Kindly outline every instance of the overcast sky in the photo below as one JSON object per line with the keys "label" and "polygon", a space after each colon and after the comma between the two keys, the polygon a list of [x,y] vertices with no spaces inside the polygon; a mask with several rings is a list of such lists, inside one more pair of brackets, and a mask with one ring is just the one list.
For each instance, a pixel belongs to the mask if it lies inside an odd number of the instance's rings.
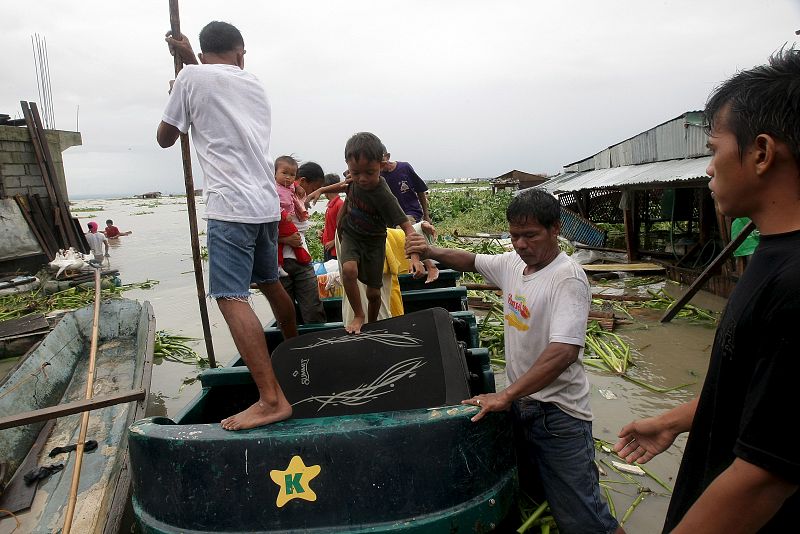
{"label": "overcast sky", "polygon": [[[264,82],[273,108],[272,156],[288,153],[320,163],[327,172],[342,172],[344,142],[355,131],[374,131],[385,143],[395,159],[411,162],[423,178],[493,177],[512,169],[553,174],[568,164],[690,110],[701,110],[709,91],[736,71],[763,63],[774,50],[795,40],[794,30],[800,29],[800,0],[532,1],[411,0],[399,1],[182,1],[181,27],[198,49],[197,34],[211,19],[229,21],[242,31],[247,51],[245,67]],[[0,43],[4,58],[0,88],[0,113],[20,115],[19,100],[39,101],[30,38],[36,32],[47,39],[56,127],[75,131],[77,107],[83,144],[63,153],[70,195],[113,195],[149,191],[182,192],[183,178],[179,148],[159,149],[154,138],[174,69],[162,36],[169,28],[168,0],[131,2],[38,0],[34,2],[2,1]],[[200,166],[194,165],[197,188],[202,186]]]}

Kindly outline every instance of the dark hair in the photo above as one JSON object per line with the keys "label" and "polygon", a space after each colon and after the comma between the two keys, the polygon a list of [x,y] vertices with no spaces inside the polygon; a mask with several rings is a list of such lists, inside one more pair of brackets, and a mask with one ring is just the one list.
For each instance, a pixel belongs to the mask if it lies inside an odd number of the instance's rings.
{"label": "dark hair", "polygon": [[282,155],[275,159],[274,166],[277,171],[279,164],[283,164],[295,167],[296,168],[298,167],[298,163],[296,159],[292,156],[288,155]]}
{"label": "dark hair", "polygon": [[381,162],[385,152],[385,148],[380,140],[376,135],[369,132],[360,132],[353,135],[347,142],[345,148],[345,161],[364,159],[368,161],[372,161]]}
{"label": "dark hair", "polygon": [[109,220],[106,220],[106,224],[111,225],[113,225],[113,221],[111,219],[107,219]]}
{"label": "dark hair", "polygon": [[745,149],[749,147],[759,134],[767,134],[786,144],[795,160],[796,165],[800,165],[800,50],[792,48],[782,48],[771,56],[768,64],[739,72],[726,81],[711,94],[706,104],[705,114],[707,122],[707,133],[710,133],[716,123],[724,120],[720,114],[727,106],[728,112],[724,127],[735,135],[741,158]]}
{"label": "dark hair", "polygon": [[244,47],[244,43],[243,38],[239,30],[234,26],[226,22],[212,21],[205,26],[201,31],[199,35],[200,48],[203,53],[224,53],[229,52],[238,47]]}
{"label": "dark hair", "polygon": [[518,194],[509,204],[506,211],[506,218],[509,223],[520,223],[529,222],[535,220],[544,227],[548,229],[552,228],[556,223],[560,222],[560,205],[557,199],[546,191],[539,189],[529,189]]}
{"label": "dark hair", "polygon": [[336,174],[331,174],[325,174],[324,179],[324,185],[326,186],[335,184],[340,182],[340,177]]}
{"label": "dark hair", "polygon": [[314,162],[306,162],[298,168],[297,175],[298,178],[304,178],[306,182],[313,183],[324,180],[324,172],[321,166]]}

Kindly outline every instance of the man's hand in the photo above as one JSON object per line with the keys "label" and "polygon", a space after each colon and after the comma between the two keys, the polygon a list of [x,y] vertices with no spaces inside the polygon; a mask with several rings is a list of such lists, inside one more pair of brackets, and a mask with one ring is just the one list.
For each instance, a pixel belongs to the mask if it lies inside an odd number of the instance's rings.
{"label": "man's hand", "polygon": [[511,405],[512,399],[502,393],[494,393],[484,394],[461,401],[461,405],[470,405],[480,407],[480,412],[470,419],[472,422],[476,422],[483,418],[487,413],[505,411],[509,410]]}
{"label": "man's hand", "polygon": [[420,258],[427,258],[429,251],[429,246],[425,237],[416,233],[414,233],[406,236],[405,247],[405,254],[410,257],[413,254],[418,254]]}
{"label": "man's hand", "polygon": [[672,445],[678,434],[667,425],[661,417],[652,417],[634,421],[623,427],[619,434],[619,440],[613,450],[623,459],[628,462],[646,463],[655,456],[664,451]]}
{"label": "man's hand", "polygon": [[298,231],[286,237],[279,237],[277,241],[281,244],[288,245],[295,248],[302,246],[302,239]]}
{"label": "man's hand", "polygon": [[197,64],[198,62],[195,54],[188,39],[185,35],[181,34],[178,39],[173,38],[171,31],[167,31],[165,38],[166,43],[167,42],[170,54],[174,56],[177,52],[184,64]]}

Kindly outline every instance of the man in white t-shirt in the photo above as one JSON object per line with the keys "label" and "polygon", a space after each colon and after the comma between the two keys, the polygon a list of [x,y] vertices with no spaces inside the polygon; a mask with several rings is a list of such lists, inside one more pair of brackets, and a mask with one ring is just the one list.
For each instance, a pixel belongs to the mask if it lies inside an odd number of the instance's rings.
{"label": "man in white t-shirt", "polygon": [[519,194],[509,205],[506,213],[514,251],[499,255],[478,255],[462,250],[430,247],[423,236],[407,237],[406,253],[414,252],[463,272],[478,272],[503,291],[506,369],[509,386],[501,392],[481,395],[461,402],[481,408],[472,420],[479,421],[487,412],[511,410],[515,429],[515,444],[520,465],[521,481],[525,485],[525,467],[530,467],[542,486],[560,533],[606,533],[623,532],[600,496],[598,474],[594,461],[594,449],[589,402],[589,385],[581,360],[590,301],[589,283],[581,267],[559,250],[560,206],[557,200],[547,192],[535,189]]}
{"label": "man in white t-shirt", "polygon": [[181,134],[192,130],[192,138],[205,178],[205,193],[209,256],[209,296],[216,300],[229,328],[237,348],[251,372],[260,394],[259,400],[247,409],[223,420],[220,425],[227,430],[247,429],[286,419],[291,416],[292,410],[275,377],[270,361],[261,323],[249,303],[250,284],[255,283],[268,299],[285,337],[297,336],[293,304],[278,279],[277,250],[277,228],[280,212],[272,159],[269,154],[271,131],[271,109],[261,82],[251,73],[244,71],[244,43],[240,31],[228,23],[214,21],[205,26],[200,34],[199,65],[186,36],[175,39],[169,34],[166,39],[172,53],[178,53],[186,66],[175,79],[157,134],[158,143],[165,148],[172,146]]}

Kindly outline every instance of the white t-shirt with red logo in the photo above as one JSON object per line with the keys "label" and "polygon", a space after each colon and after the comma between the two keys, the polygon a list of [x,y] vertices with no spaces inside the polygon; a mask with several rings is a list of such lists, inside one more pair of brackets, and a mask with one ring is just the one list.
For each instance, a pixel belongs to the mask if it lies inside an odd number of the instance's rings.
{"label": "white t-shirt with red logo", "polygon": [[499,255],[477,255],[475,261],[476,270],[503,291],[504,311],[506,371],[509,383],[513,383],[530,369],[550,342],[571,344],[581,347],[578,360],[572,364],[550,384],[528,397],[539,401],[553,403],[568,414],[583,420],[592,421],[592,413],[589,404],[589,384],[581,361],[590,302],[590,288],[584,270],[563,252],[544,268],[532,274],[523,275],[526,265],[515,251]]}

